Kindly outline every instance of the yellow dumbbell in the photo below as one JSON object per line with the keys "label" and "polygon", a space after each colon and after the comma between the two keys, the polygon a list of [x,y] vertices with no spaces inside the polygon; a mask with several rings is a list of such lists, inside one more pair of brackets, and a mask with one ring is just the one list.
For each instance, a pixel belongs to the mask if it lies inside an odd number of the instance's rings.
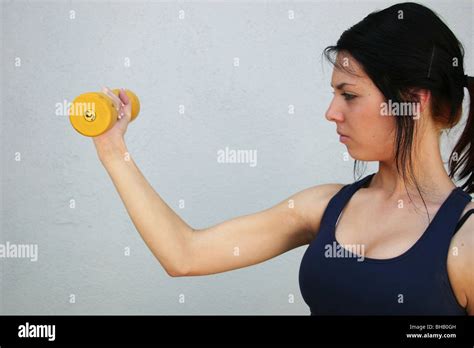
{"label": "yellow dumbbell", "polygon": [[[69,109],[69,116],[71,124],[80,134],[90,137],[98,136],[106,132],[114,126],[118,119],[118,113],[112,100],[107,94],[100,92],[88,92],[80,95],[74,99]],[[138,97],[131,90],[124,90],[131,101],[131,122],[137,117],[140,110],[140,105]],[[119,96],[119,89],[111,90],[115,95]]]}

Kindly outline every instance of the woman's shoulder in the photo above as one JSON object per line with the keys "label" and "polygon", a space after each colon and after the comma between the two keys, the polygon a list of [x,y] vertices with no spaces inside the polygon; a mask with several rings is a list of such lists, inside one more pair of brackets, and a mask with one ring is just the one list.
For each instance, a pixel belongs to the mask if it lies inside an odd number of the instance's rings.
{"label": "woman's shoulder", "polygon": [[[449,250],[448,259],[448,272],[450,280],[457,293],[461,294],[459,298],[463,299],[462,304],[467,303],[468,305],[467,311],[470,315],[474,315],[474,277],[472,277],[472,270],[474,266],[474,258],[472,252],[474,249],[474,214],[471,214],[452,238]],[[460,220],[469,210],[474,209],[474,202],[469,202],[460,216]]]}

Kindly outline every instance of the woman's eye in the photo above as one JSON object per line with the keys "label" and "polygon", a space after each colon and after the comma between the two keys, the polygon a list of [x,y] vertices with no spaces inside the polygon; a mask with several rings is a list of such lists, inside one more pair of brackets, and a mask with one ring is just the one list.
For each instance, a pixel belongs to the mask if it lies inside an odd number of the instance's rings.
{"label": "woman's eye", "polygon": [[343,93],[340,95],[344,96],[344,99],[347,100],[351,100],[355,98],[356,98],[356,96],[352,94],[347,93]]}

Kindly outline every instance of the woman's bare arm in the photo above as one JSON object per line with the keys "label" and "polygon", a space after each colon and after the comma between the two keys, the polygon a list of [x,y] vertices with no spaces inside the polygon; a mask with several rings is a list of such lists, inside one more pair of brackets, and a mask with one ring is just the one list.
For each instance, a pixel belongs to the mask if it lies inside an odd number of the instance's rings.
{"label": "woman's bare arm", "polygon": [[189,255],[188,249],[191,239],[193,229],[172,210],[150,185],[141,172],[128,152],[124,142],[115,142],[113,146],[98,146],[98,156],[108,173],[119,195],[122,200],[131,219],[142,238],[168,274],[172,276],[181,275],[187,267]]}
{"label": "woman's bare arm", "polygon": [[294,195],[270,208],[257,213],[234,218],[203,230],[195,230],[183,221],[152,188],[128,153],[124,140],[124,136],[131,118],[131,103],[124,91],[120,92],[119,96],[114,95],[109,89],[104,87],[103,92],[109,95],[119,112],[125,116],[118,120],[112,129],[93,139],[99,158],[110,176],[119,194],[134,225],[149,248],[169,275],[176,276],[207,275],[240,268],[262,262],[292,249],[310,242],[319,228],[320,220],[329,200],[342,186],[341,184],[329,184],[316,186],[304,190]]}
{"label": "woman's bare arm", "polygon": [[100,148],[99,157],[112,180],[137,230],[149,248],[170,276],[187,276],[212,274],[249,266],[269,259],[292,249],[310,242],[319,226],[320,219],[329,199],[341,185],[337,184],[320,185],[302,191],[270,208],[260,212],[231,219],[204,230],[195,230],[183,221],[152,188],[138,168],[123,143],[120,147],[116,146],[112,149]]}
{"label": "woman's bare arm", "polygon": [[337,184],[326,184],[316,186],[306,189],[291,196],[268,209],[255,213],[234,218],[205,229],[194,231],[189,248],[190,260],[189,268],[184,275],[192,276],[218,273],[249,266],[262,262],[300,246],[310,243],[319,228],[320,220],[329,200],[343,185]]}

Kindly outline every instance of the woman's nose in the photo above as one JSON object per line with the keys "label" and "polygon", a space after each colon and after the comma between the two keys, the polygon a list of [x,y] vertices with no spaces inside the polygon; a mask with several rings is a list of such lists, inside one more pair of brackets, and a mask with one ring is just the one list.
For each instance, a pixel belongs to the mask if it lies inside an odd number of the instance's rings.
{"label": "woman's nose", "polygon": [[328,108],[326,112],[325,116],[328,121],[342,121],[343,119],[343,115],[341,111],[339,110],[338,109],[336,105],[335,105],[333,101]]}

